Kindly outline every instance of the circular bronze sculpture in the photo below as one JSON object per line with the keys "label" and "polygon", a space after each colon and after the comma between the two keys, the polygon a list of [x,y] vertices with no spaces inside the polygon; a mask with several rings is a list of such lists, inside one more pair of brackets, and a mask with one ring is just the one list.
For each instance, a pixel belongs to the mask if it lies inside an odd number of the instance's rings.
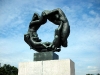
{"label": "circular bronze sculpture", "polygon": [[[66,47],[67,47],[67,39],[70,33],[70,28],[69,23],[63,11],[59,8],[52,10],[44,10],[41,15],[40,17],[38,14],[39,13],[34,13],[33,18],[32,16],[32,21],[30,22],[29,27],[27,34],[24,35],[24,39],[26,43],[30,46],[30,48],[35,50],[39,52],[43,52],[52,51],[56,52],[55,51],[59,52],[61,50],[61,46]],[[40,40],[37,33],[37,31],[41,25],[45,24],[47,21],[47,19],[51,22],[59,26],[57,27],[59,28],[55,29],[55,33],[53,42],[42,42],[41,38]]]}

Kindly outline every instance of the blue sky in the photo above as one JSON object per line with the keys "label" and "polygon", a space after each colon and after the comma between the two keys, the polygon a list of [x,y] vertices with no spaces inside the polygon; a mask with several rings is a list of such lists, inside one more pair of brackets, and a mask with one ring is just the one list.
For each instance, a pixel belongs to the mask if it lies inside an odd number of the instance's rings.
{"label": "blue sky", "polygon": [[[100,0],[41,0],[0,0],[0,62],[2,65],[5,64],[9,64],[13,65],[17,67],[20,62],[24,62],[33,61],[33,53],[35,53],[35,51],[34,50],[30,50],[29,46],[24,42],[24,34],[27,32],[29,23],[31,21],[32,15],[36,12],[40,14],[44,10],[52,10],[56,8],[61,8],[64,12],[69,21],[70,27],[71,27],[71,31],[70,35],[68,39],[68,47],[66,48],[62,48],[61,52],[55,52],[59,55],[60,59],[70,59],[74,61],[75,63],[75,69],[76,75],[84,75],[88,73],[94,73],[92,74],[99,73],[100,73]],[[44,41],[53,41],[54,37],[54,31],[57,26],[52,23],[48,21],[45,25],[42,25],[38,31],[38,34],[40,38]]]}

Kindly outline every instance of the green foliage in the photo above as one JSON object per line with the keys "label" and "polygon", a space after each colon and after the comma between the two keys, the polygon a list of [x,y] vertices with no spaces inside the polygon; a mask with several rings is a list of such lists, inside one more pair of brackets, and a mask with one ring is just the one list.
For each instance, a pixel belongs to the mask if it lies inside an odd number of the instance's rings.
{"label": "green foliage", "polygon": [[[95,74],[85,74],[88,75],[93,75]],[[99,73],[95,75],[99,75],[100,75]]]}
{"label": "green foliage", "polygon": [[16,67],[5,64],[4,63],[3,67],[0,68],[0,75],[18,75],[18,69]]}
{"label": "green foliage", "polygon": [[92,74],[85,74],[88,75],[94,75]]}

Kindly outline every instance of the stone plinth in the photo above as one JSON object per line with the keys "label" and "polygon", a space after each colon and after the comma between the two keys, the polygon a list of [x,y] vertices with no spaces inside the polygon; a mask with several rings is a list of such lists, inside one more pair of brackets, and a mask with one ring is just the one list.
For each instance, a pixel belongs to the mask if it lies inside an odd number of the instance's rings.
{"label": "stone plinth", "polygon": [[18,75],[75,75],[75,66],[73,61],[69,59],[65,59],[67,60],[54,60],[40,61],[28,62],[24,62],[19,64],[19,68]]}
{"label": "stone plinth", "polygon": [[52,52],[42,52],[38,53],[34,53],[34,61],[39,61],[50,60],[54,60],[59,59],[59,57],[56,53]]}
{"label": "stone plinth", "polygon": [[18,75],[41,75],[42,73],[42,61],[38,61],[40,62],[24,62],[19,64]]}

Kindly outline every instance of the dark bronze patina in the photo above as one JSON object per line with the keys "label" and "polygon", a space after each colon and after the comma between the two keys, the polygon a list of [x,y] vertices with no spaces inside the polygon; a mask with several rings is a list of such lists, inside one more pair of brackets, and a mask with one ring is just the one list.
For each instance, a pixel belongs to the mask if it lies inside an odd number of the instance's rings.
{"label": "dark bronze patina", "polygon": [[[30,46],[30,48],[35,50],[39,52],[43,52],[54,51],[52,52],[58,51],[58,53],[61,49],[61,46],[66,47],[67,47],[67,39],[70,33],[70,28],[69,23],[63,11],[59,8],[52,10],[44,10],[41,15],[40,17],[37,13],[34,13],[32,20],[29,25],[29,28],[27,34],[24,35],[24,39],[26,43]],[[55,24],[56,25],[58,25],[58,27],[59,28],[55,29],[55,33],[53,42],[42,42],[41,38],[40,40],[37,33],[37,31],[41,25],[45,24],[47,21],[47,19],[51,22]]]}

